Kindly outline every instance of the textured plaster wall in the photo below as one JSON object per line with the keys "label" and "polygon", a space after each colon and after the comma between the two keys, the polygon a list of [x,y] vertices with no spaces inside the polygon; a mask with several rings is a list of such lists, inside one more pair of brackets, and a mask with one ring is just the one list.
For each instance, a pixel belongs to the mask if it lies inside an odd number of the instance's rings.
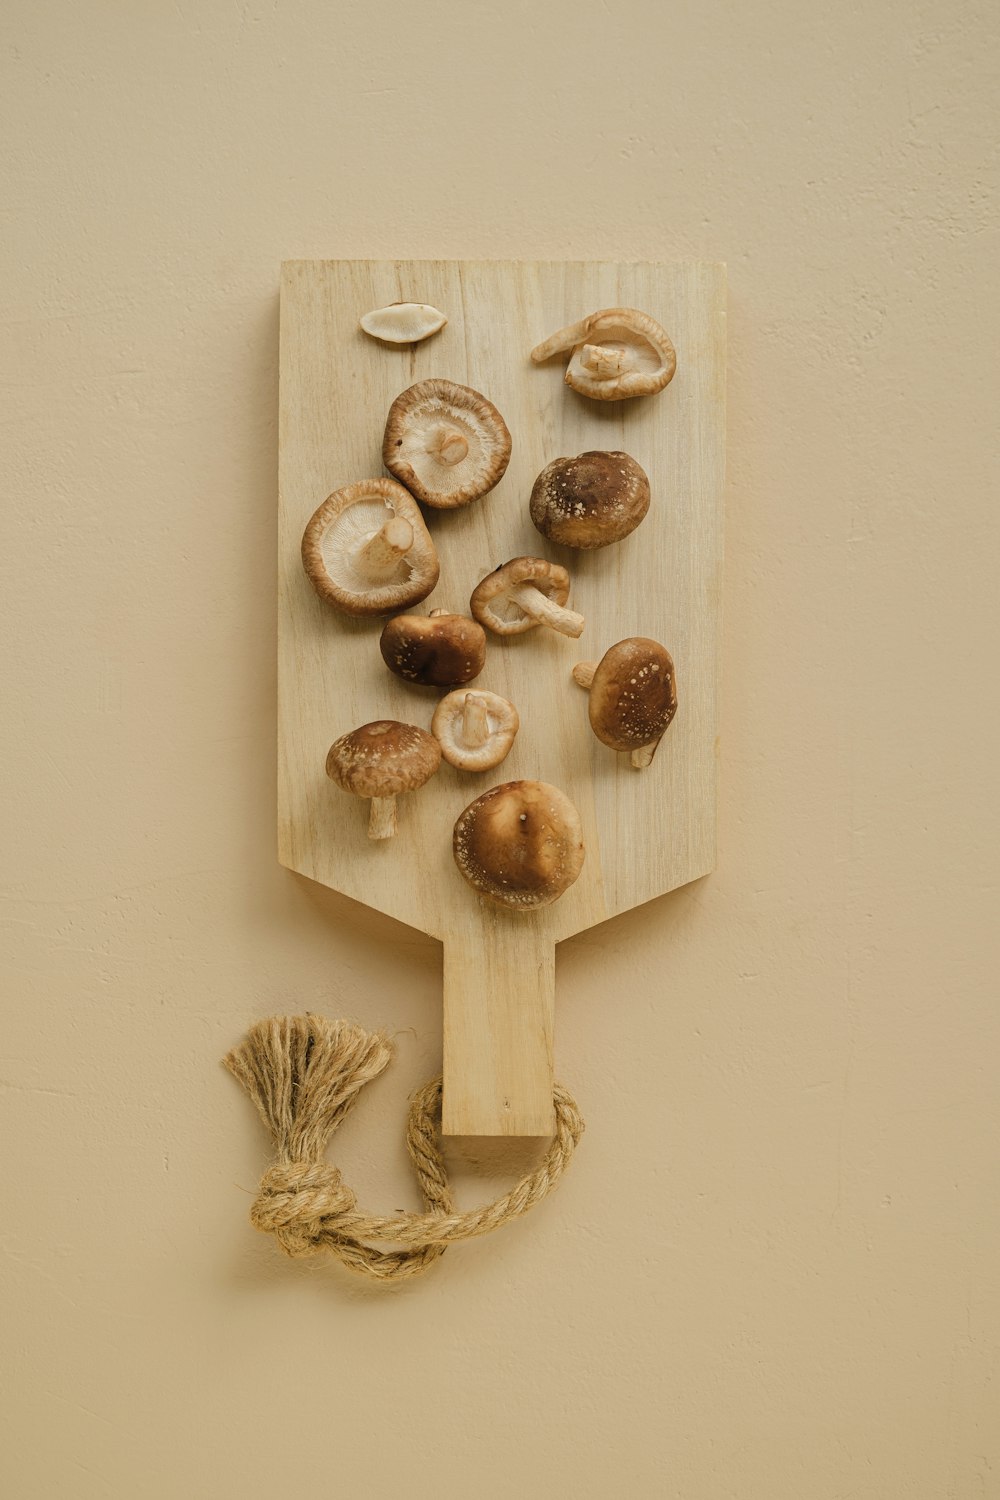
{"label": "textured plaster wall", "polygon": [[[4,644],[2,1194],[5,1395],[0,1488],[12,1500],[168,1500],[304,1493],[444,1499],[622,1495],[684,1500],[981,1500],[1000,1494],[995,907],[996,264],[997,10],[983,0],[662,4],[515,0],[507,5],[11,0],[3,15],[2,582]],[[395,1029],[401,1055],[342,1131],[337,1158],[370,1207],[417,1207],[400,1138],[407,1092],[438,1068],[440,951],[431,941],[284,873],[274,862],[274,553],[277,276],[282,257],[365,256],[705,256],[730,262],[732,336],[721,862],[714,876],[560,949],[558,1071],[577,1091],[590,1125],[572,1175],[530,1221],[461,1250],[400,1294],[374,1294],[330,1268],[287,1263],[245,1221],[264,1136],[218,1059],[254,1016],[307,1006]],[[458,1164],[466,1204],[505,1181],[494,1158],[487,1178]]]}

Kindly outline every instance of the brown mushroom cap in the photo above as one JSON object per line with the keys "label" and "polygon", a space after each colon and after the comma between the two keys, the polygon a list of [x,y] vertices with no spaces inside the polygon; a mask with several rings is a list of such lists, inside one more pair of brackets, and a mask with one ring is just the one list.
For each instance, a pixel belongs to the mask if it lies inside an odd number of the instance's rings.
{"label": "brown mushroom cap", "polygon": [[311,517],[302,538],[302,558],[306,573],[320,597],[351,615],[379,615],[406,608],[426,598],[438,582],[439,566],[436,552],[420,511],[409,492],[393,480],[378,478],[351,484],[331,494]]}
{"label": "brown mushroom cap", "polygon": [[650,503],[649,480],[640,465],[626,453],[619,451],[587,451],[574,458],[565,457],[554,460],[539,474],[532,489],[529,508],[532,521],[538,530],[552,542],[579,549],[595,549],[617,542],[631,533],[645,517]]}
{"label": "brown mushroom cap", "polygon": [[454,767],[471,772],[480,772],[494,768],[505,759],[511,748],[519,728],[519,716],[513,703],[499,695],[480,689],[469,691],[462,689],[449,694],[440,701],[433,716],[431,730],[440,745],[443,758]]}
{"label": "brown mushroom cap", "polygon": [[550,784],[532,780],[516,780],[494,787],[472,802],[459,817],[454,828],[453,853],[460,872],[477,891],[504,906],[526,911],[554,902],[579,876],[585,855],[579,814],[565,794]]}
{"label": "brown mushroom cap", "polygon": [[609,648],[596,668],[590,689],[589,716],[592,729],[597,738],[616,751],[636,751],[658,743],[676,712],[677,702],[674,666],[671,656],[663,646],[649,638],[628,638]]}
{"label": "brown mushroom cap", "polygon": [[437,770],[441,759],[440,748],[434,737],[419,727],[397,721],[373,721],[343,735],[330,746],[326,762],[326,774],[344,790],[366,798],[387,798],[413,790],[424,784]]}
{"label": "brown mushroom cap", "polygon": [[432,379],[414,384],[396,398],[389,411],[383,441],[383,461],[387,469],[425,505],[448,509],[463,506],[491,490],[502,479],[511,455],[511,436],[498,409],[476,390],[446,380]]}
{"label": "brown mushroom cap", "polygon": [[481,672],[485,663],[486,637],[482,625],[466,616],[436,610],[427,616],[404,614],[390,619],[383,629],[380,640],[380,649],[387,666],[394,674],[407,681],[430,686],[454,686],[470,681]]}
{"label": "brown mushroom cap", "polygon": [[561,565],[533,557],[518,557],[497,568],[478,584],[470,599],[470,612],[482,625],[499,635],[519,634],[546,623],[564,634],[579,637],[584,627],[583,617],[565,608],[570,586],[569,574]]}
{"label": "brown mushroom cap", "polygon": [[632,308],[603,309],[560,330],[531,351],[532,362],[541,363],[560,353],[571,353],[565,376],[566,383],[582,395],[599,400],[618,400],[657,393],[668,384],[676,371],[676,354],[671,341],[663,327],[647,314]]}

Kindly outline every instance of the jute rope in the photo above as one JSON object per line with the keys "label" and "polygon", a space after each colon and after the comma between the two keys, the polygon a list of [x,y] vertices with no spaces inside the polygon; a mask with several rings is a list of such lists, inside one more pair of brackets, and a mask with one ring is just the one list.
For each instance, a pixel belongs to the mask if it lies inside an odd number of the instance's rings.
{"label": "jute rope", "polygon": [[[385,1217],[358,1212],[355,1196],[336,1168],[322,1160],[329,1138],[351,1108],[363,1086],[379,1075],[391,1060],[393,1047],[385,1033],[368,1034],[356,1024],[310,1015],[266,1019],[253,1025],[244,1041],[223,1060],[256,1105],[276,1144],[277,1161],[265,1171],[249,1217],[256,1228],[272,1234],[288,1256],[303,1257],[325,1248],[351,1269],[381,1282],[397,1281],[422,1273],[453,1243],[492,1231],[529,1210],[552,1190],[568,1165],[584,1128],[575,1101],[557,1084],[554,1094],[556,1128],[553,1140],[537,1168],[496,1201],[466,1213],[457,1213],[448,1184],[440,1144],[442,1079],[437,1078],[420,1089],[411,1101],[406,1139],[428,1212]],[[399,1248],[384,1250],[371,1242],[390,1242]]]}

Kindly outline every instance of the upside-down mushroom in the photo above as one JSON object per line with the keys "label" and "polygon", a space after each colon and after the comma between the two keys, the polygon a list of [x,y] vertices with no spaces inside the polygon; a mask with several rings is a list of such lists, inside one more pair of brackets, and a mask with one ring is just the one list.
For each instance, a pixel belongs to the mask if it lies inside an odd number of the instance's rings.
{"label": "upside-down mushroom", "polygon": [[550,784],[532,780],[516,780],[494,787],[472,802],[459,816],[453,834],[453,854],[459,870],[473,888],[496,903],[513,909],[530,910],[557,900],[579,876],[585,855],[580,816],[566,794]]}
{"label": "upside-down mushroom", "polygon": [[427,597],[438,581],[439,567],[436,551],[418,507],[406,488],[392,480],[381,478],[351,484],[331,494],[311,517],[302,539],[302,561],[307,574],[320,597],[351,615],[377,615],[408,607]]}
{"label": "upside-down mushroom", "polygon": [[531,351],[533,363],[542,363],[559,354],[570,353],[564,381],[577,392],[593,399],[608,401],[625,399],[657,393],[668,384],[676,371],[676,351],[666,331],[649,315],[632,308],[613,308],[596,312],[558,331]]}
{"label": "upside-down mushroom", "polygon": [[589,720],[595,736],[613,750],[630,752],[632,767],[641,769],[650,765],[660,741],[678,709],[674,665],[669,652],[659,643],[647,638],[628,638],[609,648],[599,663],[582,662],[573,669],[573,677],[579,685],[589,690]]}
{"label": "upside-down mushroom", "polygon": [[396,796],[420,788],[437,770],[441,757],[440,747],[434,737],[416,726],[395,721],[374,721],[345,734],[331,745],[326,760],[326,774],[342,789],[371,801],[368,834],[373,840],[393,837],[397,827]]}
{"label": "upside-down mushroom", "polygon": [[553,461],[538,475],[531,492],[529,507],[531,518],[537,529],[551,542],[578,549],[597,549],[621,540],[630,534],[646,516],[650,502],[649,480],[640,465],[626,453],[618,451],[587,451],[574,458],[560,458]]}
{"label": "upside-down mushroom", "polygon": [[566,607],[570,585],[569,573],[561,566],[536,557],[518,557],[497,568],[478,584],[470,599],[471,614],[484,626],[498,635],[515,635],[544,625],[570,637],[579,637],[585,626],[584,617]]}
{"label": "upside-down mushroom", "polygon": [[389,411],[384,434],[382,456],[386,468],[421,502],[434,508],[451,509],[463,506],[492,490],[505,473],[511,454],[511,435],[499,411],[486,397],[471,388],[441,379],[429,379],[411,386],[396,398]]}
{"label": "upside-down mushroom", "polygon": [[440,701],[433,716],[430,730],[440,745],[443,758],[454,767],[474,773],[494,768],[505,759],[511,748],[519,728],[519,716],[513,703],[499,695],[480,689],[473,691],[460,690],[450,693]]}

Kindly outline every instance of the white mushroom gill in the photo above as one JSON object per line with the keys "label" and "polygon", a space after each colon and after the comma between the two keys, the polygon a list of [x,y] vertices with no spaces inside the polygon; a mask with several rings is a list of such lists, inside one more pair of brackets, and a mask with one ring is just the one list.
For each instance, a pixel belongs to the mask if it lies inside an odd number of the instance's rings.
{"label": "white mushroom gill", "polygon": [[356,588],[359,581],[388,583],[405,581],[412,573],[405,556],[413,541],[413,530],[409,523],[396,515],[392,507],[378,500],[359,502],[341,512],[324,532],[321,548],[324,566],[335,584],[342,588]]}

